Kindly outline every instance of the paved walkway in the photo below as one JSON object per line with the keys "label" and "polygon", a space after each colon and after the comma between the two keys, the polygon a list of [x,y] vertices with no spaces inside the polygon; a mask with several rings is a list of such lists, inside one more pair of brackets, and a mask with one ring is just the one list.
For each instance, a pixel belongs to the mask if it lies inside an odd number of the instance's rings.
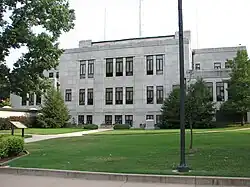
{"label": "paved walkway", "polygon": [[[46,177],[35,176],[17,175],[0,174],[1,187],[12,187],[16,186],[21,187],[195,187],[195,185],[172,184],[142,183],[128,183],[121,181],[94,181],[79,179],[62,178]],[[202,186],[196,185],[196,187],[211,187],[209,186]]]}
{"label": "paved walkway", "polygon": [[35,142],[44,140],[57,138],[72,137],[82,136],[86,134],[90,134],[100,132],[111,130],[112,129],[98,129],[96,130],[82,131],[78,132],[68,133],[61,134],[49,135],[38,135],[32,134],[32,137],[31,138],[27,138],[25,139],[25,143]]}

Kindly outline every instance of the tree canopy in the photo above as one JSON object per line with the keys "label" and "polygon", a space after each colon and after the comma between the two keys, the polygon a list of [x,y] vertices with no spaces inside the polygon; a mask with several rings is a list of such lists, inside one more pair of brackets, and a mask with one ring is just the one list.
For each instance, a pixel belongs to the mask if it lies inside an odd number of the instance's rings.
{"label": "tree canopy", "polygon": [[[70,31],[74,26],[75,15],[73,10],[69,8],[68,0],[2,0],[0,3],[0,56],[0,74],[4,74],[4,78],[0,76],[0,87],[9,82],[10,86],[10,91],[16,94],[21,95],[30,92],[39,92],[48,87],[46,79],[43,75],[44,70],[49,70],[57,66],[59,58],[63,51],[59,46],[58,39],[62,33]],[[6,57],[10,55],[10,49],[18,49],[22,47],[27,47],[27,53],[23,54],[14,64],[13,70],[10,72],[5,62]],[[37,32],[39,30],[42,32]]]}

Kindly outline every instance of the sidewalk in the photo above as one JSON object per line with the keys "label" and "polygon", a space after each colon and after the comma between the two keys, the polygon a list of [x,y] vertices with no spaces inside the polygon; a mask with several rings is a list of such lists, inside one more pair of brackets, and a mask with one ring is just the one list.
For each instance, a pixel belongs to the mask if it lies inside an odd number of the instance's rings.
{"label": "sidewalk", "polygon": [[32,134],[32,137],[31,138],[27,138],[25,139],[25,143],[35,142],[44,140],[57,138],[72,137],[82,136],[86,134],[90,134],[100,132],[111,130],[112,129],[98,129],[96,130],[82,131],[78,132],[68,133],[63,134],[47,135],[38,135]]}
{"label": "sidewalk", "polygon": [[[172,184],[167,184],[147,183],[129,183],[118,181],[94,181],[78,179],[63,178],[47,177],[19,175],[1,174],[0,175],[1,187],[12,187],[16,186],[21,187],[194,187],[195,185]],[[196,185],[196,187],[209,187],[207,186],[202,186]]]}

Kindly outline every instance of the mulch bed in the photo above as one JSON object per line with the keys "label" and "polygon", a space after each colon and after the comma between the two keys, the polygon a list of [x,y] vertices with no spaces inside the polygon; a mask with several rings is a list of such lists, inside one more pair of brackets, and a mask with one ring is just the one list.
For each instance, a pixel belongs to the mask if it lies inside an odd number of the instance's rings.
{"label": "mulch bed", "polygon": [[20,155],[5,158],[0,158],[0,166],[4,165],[4,163],[5,163],[12,160],[23,156],[29,154],[27,151],[24,151],[19,154]]}

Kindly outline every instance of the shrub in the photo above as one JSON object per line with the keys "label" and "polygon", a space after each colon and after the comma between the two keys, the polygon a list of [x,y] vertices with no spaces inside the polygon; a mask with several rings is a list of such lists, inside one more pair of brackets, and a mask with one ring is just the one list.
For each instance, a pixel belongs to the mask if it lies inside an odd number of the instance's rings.
{"label": "shrub", "polygon": [[83,126],[84,129],[93,130],[98,129],[98,125],[92,124],[88,124]]}
{"label": "shrub", "polygon": [[7,130],[11,128],[11,125],[8,119],[6,118],[0,118],[0,130]]}
{"label": "shrub", "polygon": [[43,121],[48,125],[45,127],[50,128],[60,128],[61,127],[57,121],[55,119],[51,118],[47,118]]}
{"label": "shrub", "polygon": [[20,137],[11,136],[7,136],[0,139],[0,157],[2,158],[7,157],[16,156],[24,150],[24,139]]}
{"label": "shrub", "polygon": [[115,129],[113,130],[121,130],[130,129],[130,125],[124,124],[115,124],[113,128]]}

